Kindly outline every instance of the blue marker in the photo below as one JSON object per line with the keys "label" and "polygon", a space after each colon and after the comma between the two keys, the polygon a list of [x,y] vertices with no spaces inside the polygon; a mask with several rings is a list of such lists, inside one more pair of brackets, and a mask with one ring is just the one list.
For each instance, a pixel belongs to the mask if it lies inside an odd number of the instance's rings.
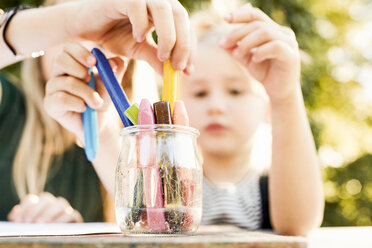
{"label": "blue marker", "polygon": [[124,114],[126,110],[130,107],[130,104],[127,97],[126,97],[125,93],[119,84],[106,58],[102,52],[99,49],[95,48],[90,52],[96,57],[97,61],[96,67],[97,67],[100,76],[113,102],[125,127],[131,126],[133,125],[128,118]]}
{"label": "blue marker", "polygon": [[[87,157],[89,161],[93,161],[95,159],[98,148],[98,135],[97,118],[97,114],[96,110],[91,108],[88,105],[86,109],[82,114],[83,124],[84,130],[85,148],[85,152]],[[95,89],[95,83],[94,76],[92,68],[88,68],[91,75],[91,79],[88,84],[92,89]]]}

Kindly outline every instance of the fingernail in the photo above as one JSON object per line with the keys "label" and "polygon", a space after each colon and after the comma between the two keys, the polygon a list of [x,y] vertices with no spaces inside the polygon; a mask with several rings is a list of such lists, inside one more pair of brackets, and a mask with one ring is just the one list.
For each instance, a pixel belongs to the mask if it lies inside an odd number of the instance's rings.
{"label": "fingernail", "polygon": [[226,45],[226,41],[227,41],[226,37],[222,37],[219,41],[219,45],[221,46],[225,46]]}
{"label": "fingernail", "polygon": [[93,66],[95,65],[96,61],[94,56],[90,55],[89,57],[88,55],[87,61],[88,65]]}
{"label": "fingernail", "polygon": [[261,60],[255,53],[252,57],[252,61],[256,63],[260,63],[261,61]]}
{"label": "fingernail", "polygon": [[232,13],[225,15],[224,19],[229,22],[231,22],[233,18],[233,17]]}
{"label": "fingernail", "polygon": [[141,36],[140,35],[136,35],[135,38],[138,43],[141,43],[143,41]]}
{"label": "fingernail", "polygon": [[93,95],[95,101],[97,106],[98,106],[98,107],[102,105],[103,101],[103,100],[97,92],[94,92]]}
{"label": "fingernail", "polygon": [[236,48],[233,52],[233,56],[236,57],[240,57],[240,53],[241,54],[239,50],[237,49]]}
{"label": "fingernail", "polygon": [[187,68],[187,72],[191,74],[195,71],[195,68],[193,64],[189,65]]}
{"label": "fingernail", "polygon": [[183,61],[179,63],[178,62],[177,69],[178,70],[180,70],[181,71],[185,69],[187,65],[187,61]]}
{"label": "fingernail", "polygon": [[163,62],[169,59],[170,55],[170,53],[164,53],[160,55],[159,59]]}

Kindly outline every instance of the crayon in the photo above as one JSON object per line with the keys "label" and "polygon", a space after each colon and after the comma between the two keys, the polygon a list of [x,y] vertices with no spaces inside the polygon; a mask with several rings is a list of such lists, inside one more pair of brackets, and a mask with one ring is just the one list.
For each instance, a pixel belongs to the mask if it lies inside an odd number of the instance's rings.
{"label": "crayon", "polygon": [[[147,222],[148,226],[151,231],[159,232],[167,230],[166,222],[164,212],[164,206],[160,173],[160,169],[157,164],[155,155],[156,151],[156,140],[153,131],[139,136],[139,150],[140,148],[139,157],[140,165],[143,171],[144,183],[144,191],[146,202]],[[155,119],[151,104],[147,99],[143,99],[140,104],[139,108],[138,121],[139,125],[148,125],[155,124]],[[155,190],[151,189],[155,188]]]}
{"label": "crayon", "polygon": [[[84,148],[87,158],[89,161],[93,161],[95,159],[98,148],[98,135],[97,118],[97,114],[96,110],[91,108],[88,105],[86,109],[82,114],[83,123],[84,131],[84,136],[85,144]],[[92,68],[89,68],[90,76],[91,74],[91,79],[88,84],[92,89],[95,89],[95,81],[94,74]]]}

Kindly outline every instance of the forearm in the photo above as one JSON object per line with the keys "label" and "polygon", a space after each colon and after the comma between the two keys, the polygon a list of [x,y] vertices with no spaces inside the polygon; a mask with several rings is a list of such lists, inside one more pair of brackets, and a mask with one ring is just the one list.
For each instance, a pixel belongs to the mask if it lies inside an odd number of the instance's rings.
{"label": "forearm", "polygon": [[[70,22],[73,17],[75,10],[79,5],[72,2],[49,7],[38,8],[19,11],[12,19],[9,23],[5,36],[7,41],[20,56],[14,56],[1,37],[0,40],[0,68],[16,62],[20,60],[25,56],[29,55],[33,52],[42,50],[47,48],[76,38],[69,32]],[[3,28],[5,27],[1,27],[1,35]]]}
{"label": "forearm", "polygon": [[273,138],[272,165],[269,174],[269,185],[270,211],[272,223],[275,230],[279,233],[293,235],[305,235],[312,229],[320,225],[323,215],[324,201],[321,176],[317,160],[316,150],[304,106],[300,89],[283,103],[272,103],[272,134]]}
{"label": "forearm", "polygon": [[93,162],[94,167],[101,181],[105,187],[108,192],[114,197],[115,181],[115,172],[118,159],[120,151],[120,135],[119,137],[120,128],[118,127],[116,128],[107,128],[100,133],[99,138],[99,146],[98,150],[97,155]]}

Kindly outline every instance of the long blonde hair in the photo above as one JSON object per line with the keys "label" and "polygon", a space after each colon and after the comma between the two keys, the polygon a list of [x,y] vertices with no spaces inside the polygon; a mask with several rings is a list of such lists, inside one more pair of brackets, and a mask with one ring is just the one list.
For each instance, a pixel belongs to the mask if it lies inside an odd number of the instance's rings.
{"label": "long blonde hair", "polygon": [[[26,120],[20,141],[13,164],[13,178],[17,193],[21,200],[27,194],[31,193],[36,194],[43,191],[47,178],[48,171],[53,158],[58,158],[54,155],[60,155],[74,143],[74,136],[61,126],[46,113],[43,106],[43,100],[45,93],[45,81],[42,74],[40,58],[25,60],[22,64],[21,76],[22,82],[20,86],[25,96]],[[62,161],[55,161],[57,165]]]}

